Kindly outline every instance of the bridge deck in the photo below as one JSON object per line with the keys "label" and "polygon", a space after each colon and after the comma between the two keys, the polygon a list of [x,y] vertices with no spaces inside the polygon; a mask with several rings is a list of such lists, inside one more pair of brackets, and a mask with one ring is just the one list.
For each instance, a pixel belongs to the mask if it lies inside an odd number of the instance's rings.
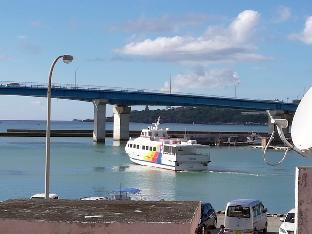
{"label": "bridge deck", "polygon": [[[136,105],[176,106],[210,106],[224,108],[231,108],[251,110],[279,110],[289,112],[296,112],[297,104],[266,100],[254,100],[209,96],[186,94],[169,94],[156,91],[134,90],[103,87],[85,87],[53,85],[52,88],[52,97],[62,99],[67,99],[91,102],[98,99],[106,100],[108,104],[125,105],[129,106]],[[45,85],[41,85],[30,83],[0,83],[0,95],[14,95],[40,97],[46,97],[47,89]]]}

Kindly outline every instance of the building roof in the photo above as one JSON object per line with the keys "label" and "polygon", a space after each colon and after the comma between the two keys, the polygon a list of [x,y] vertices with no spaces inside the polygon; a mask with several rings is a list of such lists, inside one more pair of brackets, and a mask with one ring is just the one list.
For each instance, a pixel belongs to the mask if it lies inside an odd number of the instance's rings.
{"label": "building roof", "polygon": [[191,222],[197,209],[200,207],[200,202],[192,201],[124,201],[108,200],[92,201],[70,200],[35,200],[30,199],[26,200],[11,200],[0,202],[0,219],[38,220],[61,222],[108,223],[116,222],[125,223],[187,223]]}
{"label": "building roof", "polygon": [[259,200],[255,199],[238,199],[231,201],[227,204],[230,206],[239,206],[237,205],[246,206],[251,206],[255,205],[260,202]]}

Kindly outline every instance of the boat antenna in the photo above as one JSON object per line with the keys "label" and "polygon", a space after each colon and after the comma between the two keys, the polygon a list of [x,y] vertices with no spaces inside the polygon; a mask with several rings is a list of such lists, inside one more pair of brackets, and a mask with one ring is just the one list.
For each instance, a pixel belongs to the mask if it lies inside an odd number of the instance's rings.
{"label": "boat antenna", "polygon": [[157,130],[158,130],[158,126],[160,125],[160,116],[159,116],[156,123],[153,123],[154,127],[155,125],[154,129]]}
{"label": "boat antenna", "polygon": [[160,115],[157,120],[156,127],[158,130],[158,126],[160,125]]}

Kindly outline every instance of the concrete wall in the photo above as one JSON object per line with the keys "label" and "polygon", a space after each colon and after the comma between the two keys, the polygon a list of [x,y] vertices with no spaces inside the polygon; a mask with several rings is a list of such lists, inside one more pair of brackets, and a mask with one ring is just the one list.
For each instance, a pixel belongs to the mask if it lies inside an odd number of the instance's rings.
{"label": "concrete wall", "polygon": [[[0,219],[0,232],[7,234],[52,234],[73,234],[86,233],[90,234],[117,233],[138,234],[142,233],[157,234],[161,233],[164,234],[186,234],[195,233],[195,229],[197,226],[198,219],[197,221],[194,216],[192,222],[183,224],[169,223],[74,223],[54,222],[38,221],[12,220],[8,220]],[[198,217],[198,214],[195,214],[196,218]]]}
{"label": "concrete wall", "polygon": [[296,221],[297,231],[294,233],[301,234],[305,234],[312,233],[312,168],[310,167],[299,167],[301,168],[296,168],[296,193],[295,197],[296,202],[295,206],[296,206],[296,216],[295,223]]}

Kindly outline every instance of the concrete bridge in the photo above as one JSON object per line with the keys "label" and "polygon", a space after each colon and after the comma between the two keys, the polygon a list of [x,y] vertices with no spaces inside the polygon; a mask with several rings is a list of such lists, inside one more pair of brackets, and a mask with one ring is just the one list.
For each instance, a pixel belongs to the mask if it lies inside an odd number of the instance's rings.
{"label": "concrete bridge", "polygon": [[[297,105],[292,103],[286,103],[278,101],[262,100],[254,100],[200,95],[175,93],[171,94],[158,91],[139,90],[131,89],[86,86],[64,85],[52,84],[52,97],[55,98],[92,102],[94,106],[94,124],[93,139],[97,142],[105,142],[105,136],[106,104],[114,105],[113,111],[114,115],[114,119],[113,140],[127,140],[129,137],[129,121],[131,106],[136,105],[174,106],[207,106],[223,108],[232,108],[250,110],[261,110],[259,111],[271,110],[280,115],[295,112]],[[16,82],[0,81],[0,95],[14,95],[40,97],[46,97],[47,93],[47,85],[28,82]]]}

